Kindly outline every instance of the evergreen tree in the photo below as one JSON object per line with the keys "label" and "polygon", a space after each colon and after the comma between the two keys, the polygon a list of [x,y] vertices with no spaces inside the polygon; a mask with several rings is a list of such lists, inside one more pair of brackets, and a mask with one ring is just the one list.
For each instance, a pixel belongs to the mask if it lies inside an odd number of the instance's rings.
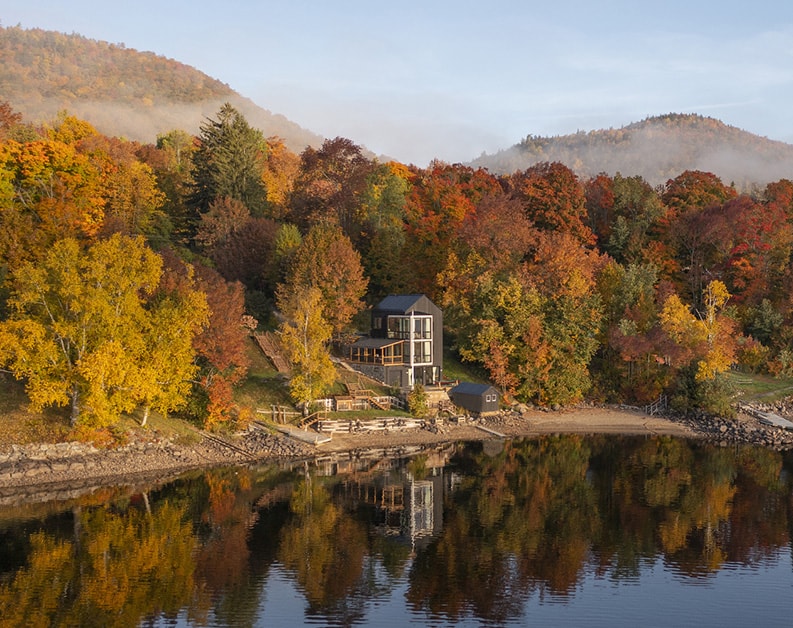
{"label": "evergreen tree", "polygon": [[245,204],[254,216],[262,216],[267,202],[266,191],[262,176],[266,165],[266,142],[261,131],[251,128],[243,116],[227,102],[220,108],[216,120],[208,119],[200,128],[199,145],[193,156],[193,182],[187,204],[202,213],[208,210],[211,203],[217,199],[227,197]]}

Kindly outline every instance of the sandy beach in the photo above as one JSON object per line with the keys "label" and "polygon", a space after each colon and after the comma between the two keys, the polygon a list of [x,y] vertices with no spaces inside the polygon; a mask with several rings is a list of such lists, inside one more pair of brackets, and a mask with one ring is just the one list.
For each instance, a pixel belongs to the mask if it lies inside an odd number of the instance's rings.
{"label": "sandy beach", "polygon": [[509,438],[522,438],[554,433],[646,435],[667,435],[694,439],[698,434],[687,425],[667,418],[651,416],[636,410],[599,407],[582,407],[568,410],[550,411],[531,410],[522,414],[508,413],[488,417],[475,421],[456,423],[448,422],[438,426],[437,432],[426,429],[392,430],[385,434],[361,432],[349,434],[333,434],[331,441],[316,447],[326,452],[394,445],[417,445],[456,441],[473,441],[504,437]]}

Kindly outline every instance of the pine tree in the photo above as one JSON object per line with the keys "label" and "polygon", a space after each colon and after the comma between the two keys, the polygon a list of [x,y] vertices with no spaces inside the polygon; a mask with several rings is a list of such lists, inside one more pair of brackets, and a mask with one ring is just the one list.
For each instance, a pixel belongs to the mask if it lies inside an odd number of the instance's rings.
{"label": "pine tree", "polygon": [[209,119],[200,127],[199,146],[193,156],[193,182],[188,204],[202,213],[208,210],[211,203],[217,199],[227,197],[242,202],[254,216],[262,216],[267,203],[266,191],[262,176],[266,166],[266,142],[261,131],[251,127],[243,116],[227,102],[220,109],[216,120]]}

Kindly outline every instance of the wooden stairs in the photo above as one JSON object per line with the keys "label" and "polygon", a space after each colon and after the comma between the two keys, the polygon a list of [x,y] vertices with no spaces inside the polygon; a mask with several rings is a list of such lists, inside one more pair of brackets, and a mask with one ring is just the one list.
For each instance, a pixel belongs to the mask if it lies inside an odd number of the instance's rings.
{"label": "wooden stairs", "polygon": [[275,336],[272,332],[256,332],[253,335],[255,341],[265,355],[273,364],[279,373],[289,374],[290,367],[288,362],[281,352],[279,344]]}

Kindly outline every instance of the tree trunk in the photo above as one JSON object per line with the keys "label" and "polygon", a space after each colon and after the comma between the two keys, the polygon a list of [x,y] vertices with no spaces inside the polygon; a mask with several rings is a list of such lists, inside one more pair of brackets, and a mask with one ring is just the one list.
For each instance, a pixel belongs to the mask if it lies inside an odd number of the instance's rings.
{"label": "tree trunk", "polygon": [[149,415],[150,410],[150,406],[148,404],[144,406],[143,411],[143,415],[141,421],[141,426],[146,426]]}
{"label": "tree trunk", "polygon": [[72,390],[71,397],[71,412],[70,423],[71,427],[75,427],[79,418],[80,411],[79,402],[79,390],[75,385]]}

